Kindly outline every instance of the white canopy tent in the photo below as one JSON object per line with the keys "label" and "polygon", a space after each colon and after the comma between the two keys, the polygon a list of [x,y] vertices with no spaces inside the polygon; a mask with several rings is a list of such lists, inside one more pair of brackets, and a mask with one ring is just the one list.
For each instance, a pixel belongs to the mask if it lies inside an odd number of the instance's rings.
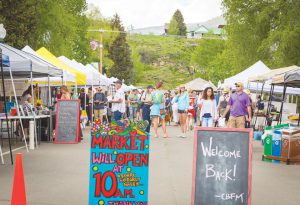
{"label": "white canopy tent", "polygon": [[[262,61],[259,61],[257,62],[248,68],[241,72],[231,77],[224,80],[224,87],[226,87],[233,88],[235,85],[235,83],[240,82],[244,83],[244,85],[252,90],[256,90],[257,88],[257,83],[249,83],[248,85],[249,79],[250,78],[256,76],[257,76],[258,72],[260,74],[265,74],[271,71]],[[259,85],[262,86],[262,85],[263,84]]]}
{"label": "white canopy tent", "polygon": [[[0,43],[0,46],[3,53],[4,54],[9,57],[10,62],[9,67],[4,67],[3,73],[6,79],[10,79],[14,97],[17,109],[17,113],[19,118],[22,132],[24,138],[24,142],[27,150],[28,151],[27,143],[25,137],[20,110],[19,109],[20,107],[18,103],[17,94],[15,86],[14,79],[26,79],[30,78],[31,82],[30,82],[32,94],[34,96],[33,89],[33,78],[38,77],[45,77],[56,76],[62,76],[62,70],[58,69],[54,66],[45,62],[41,59],[35,56],[21,50],[19,50],[8,45]],[[36,146],[38,146],[37,139],[37,133],[35,125],[34,134],[35,138]],[[32,112],[34,121],[34,125],[36,122],[36,117],[34,112]],[[34,104],[34,97],[32,99],[33,100],[32,104]],[[49,95],[49,102],[50,100],[50,93]]]}
{"label": "white canopy tent", "polygon": [[46,63],[41,60],[30,54],[14,48],[8,45],[0,43],[0,46],[2,50],[2,53],[8,56],[9,56],[10,62],[10,67],[4,67],[4,73],[6,77],[8,75],[10,70],[12,71],[14,78],[24,78],[22,79],[33,77],[54,76],[60,76],[62,75],[62,71],[58,69],[54,66]]}
{"label": "white canopy tent", "polygon": [[195,79],[185,84],[185,85],[187,89],[196,90],[201,90],[201,91],[205,89],[207,87],[212,87],[216,92],[217,88],[212,82],[208,81],[205,80],[201,78],[196,78],[198,79]]}
{"label": "white canopy tent", "polygon": [[[89,64],[88,63],[85,67],[83,64],[79,63],[78,63],[80,66],[87,70],[88,70],[89,73],[93,75],[92,76],[90,79],[92,79],[95,86],[96,85],[108,86],[110,85],[109,80],[107,77],[99,73],[94,67]],[[90,85],[91,85],[91,82],[87,83]],[[71,61],[75,61],[77,63],[74,59]],[[88,80],[89,82],[89,79]]]}

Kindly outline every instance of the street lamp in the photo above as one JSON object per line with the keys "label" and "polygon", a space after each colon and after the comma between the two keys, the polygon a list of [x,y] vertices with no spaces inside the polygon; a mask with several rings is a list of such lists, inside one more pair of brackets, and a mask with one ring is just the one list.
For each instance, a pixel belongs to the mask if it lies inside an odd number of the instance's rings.
{"label": "street lamp", "polygon": [[6,34],[6,30],[3,25],[4,24],[0,24],[0,41],[1,41],[5,38]]}
{"label": "street lamp", "polygon": [[[1,70],[2,86],[4,102],[4,106],[6,121],[8,133],[9,147],[10,151],[11,163],[13,164],[12,150],[11,147],[10,134],[9,129],[8,116],[6,102],[6,98],[5,89],[4,78],[3,65],[2,50],[0,46],[0,64]],[[0,24],[0,41],[2,42],[6,35],[6,30],[3,25],[4,24]]]}

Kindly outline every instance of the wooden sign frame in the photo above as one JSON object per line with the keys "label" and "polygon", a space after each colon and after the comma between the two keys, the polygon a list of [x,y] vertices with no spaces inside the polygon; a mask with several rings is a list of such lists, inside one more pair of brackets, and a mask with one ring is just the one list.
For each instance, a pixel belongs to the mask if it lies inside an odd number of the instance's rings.
{"label": "wooden sign frame", "polygon": [[253,135],[253,131],[254,130],[245,128],[246,129],[234,128],[219,128],[195,127],[194,134],[194,143],[193,160],[193,164],[192,183],[192,194],[191,205],[198,205],[196,204],[195,203],[196,179],[197,167],[196,162],[197,164],[197,150],[198,134],[197,136],[198,131],[211,131],[230,132],[242,132],[249,133],[249,150],[248,157],[249,155],[248,162],[248,200],[247,205],[251,205],[252,187],[252,145]]}
{"label": "wooden sign frame", "polygon": [[[54,143],[57,144],[78,144],[79,140],[80,130],[80,100],[63,100],[59,99],[58,101],[57,99],[56,110],[56,114],[55,131],[55,138]],[[58,141],[58,120],[59,112],[58,107],[59,109],[59,103],[64,101],[68,101],[66,102],[74,101],[78,102],[77,113],[77,120],[76,124],[77,124],[76,134],[76,138],[74,142],[62,141]]]}

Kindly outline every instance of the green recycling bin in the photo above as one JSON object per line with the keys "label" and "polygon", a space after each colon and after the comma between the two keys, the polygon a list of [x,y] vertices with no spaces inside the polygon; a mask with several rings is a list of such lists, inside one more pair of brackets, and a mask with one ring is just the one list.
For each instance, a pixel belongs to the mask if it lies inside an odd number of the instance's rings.
{"label": "green recycling bin", "polygon": [[[272,140],[272,135],[267,135],[264,140],[264,155],[267,156],[272,156],[272,149],[273,145]],[[264,161],[272,162],[272,160],[264,158]]]}

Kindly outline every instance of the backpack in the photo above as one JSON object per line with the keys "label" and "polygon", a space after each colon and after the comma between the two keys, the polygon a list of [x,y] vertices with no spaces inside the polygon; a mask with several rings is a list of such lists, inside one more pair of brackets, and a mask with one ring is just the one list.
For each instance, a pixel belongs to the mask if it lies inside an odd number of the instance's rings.
{"label": "backpack", "polygon": [[227,107],[228,103],[227,99],[224,97],[224,100],[220,102],[220,107],[224,109]]}
{"label": "backpack", "polygon": [[259,111],[260,110],[264,110],[264,102],[262,100],[258,100],[260,101],[257,101],[257,105],[256,105]]}
{"label": "backpack", "polygon": [[161,92],[156,92],[152,94],[152,100],[153,104],[158,104],[162,103],[162,100],[164,96]]}

